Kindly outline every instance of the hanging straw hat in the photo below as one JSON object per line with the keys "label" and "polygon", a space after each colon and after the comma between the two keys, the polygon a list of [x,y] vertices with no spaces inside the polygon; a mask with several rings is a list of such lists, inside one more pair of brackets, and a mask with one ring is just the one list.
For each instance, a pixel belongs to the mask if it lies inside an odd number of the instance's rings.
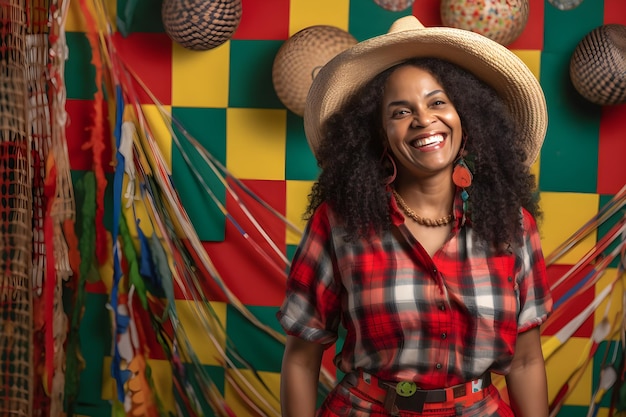
{"label": "hanging straw hat", "polygon": [[626,26],[618,24],[606,24],[598,27],[590,32],[582,39],[573,52],[570,62],[570,78],[576,90],[585,98],[598,105],[614,105],[626,103]]}
{"label": "hanging straw hat", "polygon": [[307,139],[314,154],[323,136],[322,130],[325,121],[345,103],[349,97],[382,71],[413,57],[430,57],[442,59],[462,67],[493,88],[507,104],[521,131],[521,136],[527,155],[526,165],[532,164],[538,155],[547,129],[547,107],[541,86],[524,62],[504,46],[483,36],[467,30],[445,27],[425,27],[413,16],[407,16],[397,20],[386,34],[366,40],[338,55],[322,68],[310,87],[304,114],[304,126]]}
{"label": "hanging straw hat", "polygon": [[337,27],[326,25],[318,25],[305,28],[293,35],[281,46],[274,59],[272,70],[272,79],[275,91],[278,97],[287,108],[299,116],[303,116],[307,94],[312,83],[319,70],[332,58],[357,43],[356,39],[349,33]]}

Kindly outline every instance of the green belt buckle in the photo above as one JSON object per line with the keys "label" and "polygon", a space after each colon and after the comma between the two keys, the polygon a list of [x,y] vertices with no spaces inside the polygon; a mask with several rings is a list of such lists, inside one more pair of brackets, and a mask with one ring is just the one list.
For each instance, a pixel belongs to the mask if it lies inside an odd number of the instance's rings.
{"label": "green belt buckle", "polygon": [[416,391],[417,390],[417,386],[415,382],[411,381],[400,381],[402,382],[398,382],[395,388],[397,394],[403,397],[409,397],[413,395]]}

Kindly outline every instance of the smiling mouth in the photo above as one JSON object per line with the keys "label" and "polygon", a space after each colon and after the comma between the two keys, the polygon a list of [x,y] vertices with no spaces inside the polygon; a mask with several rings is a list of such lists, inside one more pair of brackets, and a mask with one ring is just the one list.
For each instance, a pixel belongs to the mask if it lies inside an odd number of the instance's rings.
{"label": "smiling mouth", "polygon": [[427,146],[436,145],[442,143],[445,139],[443,135],[439,134],[435,135],[424,138],[417,139],[411,142],[411,146],[416,147],[414,148],[419,148]]}

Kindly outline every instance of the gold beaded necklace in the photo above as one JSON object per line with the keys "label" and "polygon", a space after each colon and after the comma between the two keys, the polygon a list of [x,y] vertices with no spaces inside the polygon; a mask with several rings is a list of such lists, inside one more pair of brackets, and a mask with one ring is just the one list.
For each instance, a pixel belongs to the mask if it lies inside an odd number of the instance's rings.
{"label": "gold beaded necklace", "polygon": [[411,209],[402,198],[395,189],[392,189],[393,194],[396,201],[407,215],[417,223],[424,226],[433,227],[437,227],[444,226],[450,223],[453,219],[453,213],[438,219],[433,219],[425,218],[420,216]]}

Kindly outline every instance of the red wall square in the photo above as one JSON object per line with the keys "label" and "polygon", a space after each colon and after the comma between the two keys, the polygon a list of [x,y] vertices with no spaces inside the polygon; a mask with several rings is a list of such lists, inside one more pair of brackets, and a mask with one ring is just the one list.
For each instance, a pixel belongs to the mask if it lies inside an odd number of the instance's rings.
{"label": "red wall square", "polygon": [[442,26],[441,14],[440,9],[440,4],[441,0],[418,0],[413,3],[412,10],[412,14],[417,17],[420,22],[426,27],[433,27]]}
{"label": "red wall square", "polygon": [[[226,223],[225,238],[224,242],[207,242],[203,243],[208,254],[227,287],[246,305],[265,306],[277,306],[282,304],[286,279],[286,266],[249,220],[245,216],[234,199],[227,195],[227,209],[238,225],[228,219]],[[286,226],[282,221],[258,204],[249,196],[238,190],[237,194],[245,204],[255,220],[260,224],[284,255],[286,248],[285,238]],[[285,212],[285,181],[250,180],[243,182],[260,198],[281,213]]]}
{"label": "red wall square", "polygon": [[600,125],[598,151],[598,175],[597,192],[600,194],[606,194],[610,195],[617,194],[626,183],[626,165],[624,159],[626,155],[626,137],[624,134],[624,120],[626,120],[626,104],[617,106],[603,106]]}
{"label": "red wall square", "polygon": [[544,0],[529,0],[529,16],[524,30],[517,39],[507,46],[509,49],[530,50],[543,50],[544,22]]}
{"label": "red wall square", "polygon": [[[172,67],[172,41],[165,33],[133,33],[124,38],[117,32],[114,37],[114,44],[122,62],[130,71],[134,72],[141,81],[162,105],[171,105]],[[155,104],[139,83],[132,79],[132,74],[128,74],[140,102],[144,104]]]}
{"label": "red wall square", "polygon": [[[555,310],[555,312],[544,325],[542,329],[542,335],[547,336],[552,336],[560,330],[590,303],[592,302],[595,296],[595,287],[592,287],[578,295],[570,297],[568,301]],[[555,302],[559,300],[574,287],[591,269],[591,267],[587,267],[578,273],[571,276],[559,286],[555,288],[552,295]],[[548,276],[548,281],[551,286],[558,281],[565,273],[571,269],[572,265],[559,265],[553,264],[547,268]],[[576,330],[572,336],[586,338],[590,337],[594,326],[594,313]]]}
{"label": "red wall square", "polygon": [[286,40],[289,36],[289,0],[266,0],[262,1],[254,0],[242,0],[242,8],[243,10],[240,24],[235,33],[233,34],[232,39],[247,40]]}
{"label": "red wall square", "polygon": [[612,23],[626,25],[626,2],[623,0],[604,0],[604,23],[608,24]]}

